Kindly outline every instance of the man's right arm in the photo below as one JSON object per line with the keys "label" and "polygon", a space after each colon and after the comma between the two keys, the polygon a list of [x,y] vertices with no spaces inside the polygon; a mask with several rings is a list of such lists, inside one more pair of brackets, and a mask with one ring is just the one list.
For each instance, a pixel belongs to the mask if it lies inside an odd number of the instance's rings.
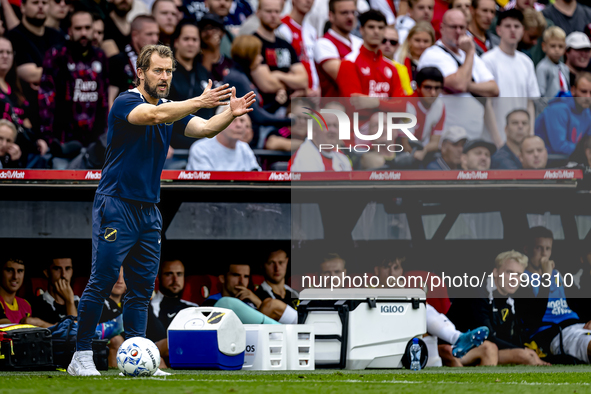
{"label": "man's right arm", "polygon": [[201,108],[213,108],[218,106],[228,104],[221,101],[230,97],[232,89],[228,89],[228,83],[212,90],[212,84],[211,80],[201,96],[178,102],[172,102],[161,105],[141,104],[135,107],[127,116],[127,121],[135,125],[155,125],[165,123],[171,123],[181,119],[195,112]]}
{"label": "man's right arm", "polygon": [[444,87],[449,91],[453,93],[463,93],[467,92],[472,78],[472,70],[473,66],[475,49],[473,40],[467,36],[462,36],[459,40],[459,48],[464,51],[466,55],[464,63],[460,66],[456,72],[444,78]]}

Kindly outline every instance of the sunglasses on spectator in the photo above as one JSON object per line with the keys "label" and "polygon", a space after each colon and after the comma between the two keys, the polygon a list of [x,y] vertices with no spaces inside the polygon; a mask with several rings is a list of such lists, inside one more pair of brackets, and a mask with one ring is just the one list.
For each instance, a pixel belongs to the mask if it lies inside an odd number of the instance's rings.
{"label": "sunglasses on spectator", "polygon": [[388,39],[384,38],[382,41],[382,44],[386,44],[388,41],[390,44],[390,45],[394,46],[398,45],[399,41],[392,39]]}
{"label": "sunglasses on spectator", "polygon": [[63,1],[66,5],[70,5],[72,4],[74,0],[54,0],[54,3],[57,4],[61,4]]}

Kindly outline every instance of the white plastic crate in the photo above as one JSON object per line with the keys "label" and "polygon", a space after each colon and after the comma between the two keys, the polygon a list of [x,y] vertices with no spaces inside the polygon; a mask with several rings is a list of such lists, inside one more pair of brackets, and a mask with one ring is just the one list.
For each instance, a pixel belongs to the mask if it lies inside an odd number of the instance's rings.
{"label": "white plastic crate", "polygon": [[315,365],[314,355],[315,353],[315,347],[314,326],[306,324],[292,324],[288,325],[285,325],[287,332],[287,370],[315,370]]}
{"label": "white plastic crate", "polygon": [[285,325],[277,324],[244,324],[246,332],[246,351],[244,361],[243,370],[260,370],[264,371],[277,370],[287,370],[287,331]]}

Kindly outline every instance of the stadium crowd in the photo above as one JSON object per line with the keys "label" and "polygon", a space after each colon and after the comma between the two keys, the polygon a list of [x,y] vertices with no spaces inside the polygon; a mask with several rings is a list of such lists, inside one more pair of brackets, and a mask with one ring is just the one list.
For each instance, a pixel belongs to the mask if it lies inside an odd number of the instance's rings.
{"label": "stadium crowd", "polygon": [[[589,293],[591,278],[591,242],[585,242],[577,253],[577,264],[568,269],[566,263],[553,258],[554,233],[545,227],[532,227],[525,236],[521,250],[500,251],[496,259],[481,266],[487,273],[487,282],[450,301],[445,286],[427,289],[427,334],[438,338],[437,350],[445,366],[457,367],[479,365],[524,364],[535,365],[590,363],[591,348],[591,309]],[[287,284],[290,280],[295,288],[302,289],[297,277],[289,277],[290,255],[280,247],[268,250],[251,264],[241,261],[228,261],[219,276],[198,275],[186,276],[183,262],[173,257],[162,258],[156,288],[149,304],[147,337],[156,343],[163,357],[160,368],[166,368],[168,355],[167,328],[182,309],[198,306],[213,306],[232,309],[244,324],[294,324],[298,322],[297,312],[299,292]],[[0,292],[0,324],[25,323],[50,329],[69,317],[78,315],[78,294],[85,285],[74,279],[74,266],[71,258],[48,259],[43,270],[44,279],[25,278],[28,262],[14,258],[3,258],[1,263]],[[411,277],[437,274],[420,270],[422,263],[413,258],[411,249],[390,249],[389,254],[371,255],[364,265],[367,275],[392,288],[392,278]],[[109,364],[116,366],[115,354],[123,340],[122,305],[126,291],[124,268],[104,305],[101,319],[96,331],[96,339],[109,339]],[[317,257],[318,265],[312,284],[315,288],[318,280],[344,277],[347,273],[345,258],[335,253]],[[543,284],[543,275],[551,275],[551,285]],[[475,341],[472,337],[475,330],[485,334]],[[509,279],[527,276],[528,281]],[[576,280],[565,281],[567,275]],[[252,275],[251,270],[264,274]]]}
{"label": "stadium crowd", "polygon": [[[539,168],[591,163],[591,74],[590,7],[574,0],[556,0],[552,2],[476,0],[237,0],[1,0],[0,53],[0,166],[6,168],[101,169],[107,142],[106,129],[110,106],[120,92],[135,88],[137,55],[145,45],[164,43],[173,49],[177,64],[169,84],[169,100],[177,101],[200,95],[211,80],[215,87],[227,83],[235,87],[239,96],[253,89],[258,98],[254,111],[211,140],[194,142],[183,135],[173,135],[165,169],[252,171],[268,169],[303,171],[334,171],[357,169],[460,169],[469,170]],[[410,129],[417,141],[402,133],[394,137],[399,149],[379,149],[374,142],[361,152],[352,147],[361,141],[352,132],[348,141],[336,133],[336,116],[324,113],[328,130],[315,130],[313,139],[307,139],[307,109],[318,110],[360,111],[360,134],[373,134],[382,128],[378,112],[409,112],[417,117],[417,125]],[[207,119],[215,114],[212,109],[202,109],[197,114]],[[321,143],[334,148],[320,151]]]}

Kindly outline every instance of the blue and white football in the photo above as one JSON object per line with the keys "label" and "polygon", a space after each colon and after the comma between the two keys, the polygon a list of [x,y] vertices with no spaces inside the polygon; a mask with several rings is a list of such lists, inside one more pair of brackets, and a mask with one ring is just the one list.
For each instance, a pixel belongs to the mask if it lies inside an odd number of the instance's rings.
{"label": "blue and white football", "polygon": [[154,374],[160,365],[160,354],[158,349],[154,343],[148,339],[140,337],[136,337],[125,340],[117,352],[117,364],[120,371],[126,376],[131,376],[135,377],[142,376],[150,376]]}

